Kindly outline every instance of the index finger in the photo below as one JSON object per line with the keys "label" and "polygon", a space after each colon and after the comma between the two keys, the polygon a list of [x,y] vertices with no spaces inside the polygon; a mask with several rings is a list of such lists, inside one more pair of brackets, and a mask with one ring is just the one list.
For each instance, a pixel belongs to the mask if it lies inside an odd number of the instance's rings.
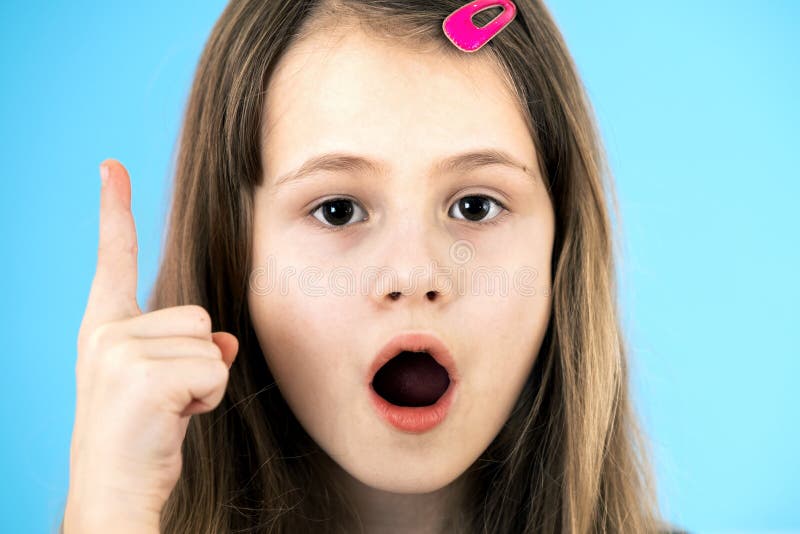
{"label": "index finger", "polygon": [[136,298],[138,269],[137,264],[138,246],[134,219],[131,210],[131,187],[128,173],[122,164],[112,159],[107,159],[101,165],[101,174],[104,166],[108,172],[101,185],[98,251],[96,270],[90,292],[86,313],[91,323],[96,323],[118,320],[135,316],[141,314]]}

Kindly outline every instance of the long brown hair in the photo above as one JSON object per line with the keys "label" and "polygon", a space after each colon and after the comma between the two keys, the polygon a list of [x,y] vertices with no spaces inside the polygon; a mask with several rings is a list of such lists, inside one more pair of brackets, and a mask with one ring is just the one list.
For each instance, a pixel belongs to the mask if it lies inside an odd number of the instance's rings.
{"label": "long brown hair", "polygon": [[[266,85],[277,62],[292,43],[332,25],[354,23],[378,37],[411,46],[432,45],[438,53],[459,53],[442,33],[442,19],[464,3],[460,0],[235,0],[227,6],[211,32],[196,71],[179,140],[173,196],[162,264],[147,309],[194,303],[208,309],[215,329],[233,332],[240,340],[240,349],[223,402],[214,411],[192,417],[183,446],[183,471],[161,514],[163,532],[356,532],[361,527],[354,509],[330,477],[325,455],[298,423],[275,385],[251,325],[246,298],[251,264],[253,192],[262,179],[260,141]],[[627,354],[617,309],[615,273],[616,244],[610,218],[617,213],[612,183],[591,107],[567,47],[547,8],[537,0],[516,0],[517,18],[479,52],[495,61],[515,94],[528,123],[555,210],[556,222],[553,255],[553,312],[538,358],[508,422],[468,472],[470,504],[451,523],[452,531],[477,533],[590,532],[656,532],[659,519],[646,448],[630,402]],[[487,23],[497,13],[489,9],[474,17],[477,24]]]}

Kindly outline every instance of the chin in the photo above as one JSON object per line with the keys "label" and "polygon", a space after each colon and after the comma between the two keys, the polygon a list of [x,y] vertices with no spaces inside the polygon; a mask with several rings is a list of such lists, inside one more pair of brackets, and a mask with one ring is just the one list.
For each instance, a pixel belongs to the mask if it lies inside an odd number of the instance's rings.
{"label": "chin", "polygon": [[409,469],[407,461],[395,461],[391,458],[385,458],[374,468],[365,465],[353,466],[340,466],[351,477],[362,484],[376,490],[400,494],[421,494],[434,492],[448,486],[463,473],[453,466],[445,466],[439,465],[440,469],[434,472],[427,466],[423,465],[416,469]]}

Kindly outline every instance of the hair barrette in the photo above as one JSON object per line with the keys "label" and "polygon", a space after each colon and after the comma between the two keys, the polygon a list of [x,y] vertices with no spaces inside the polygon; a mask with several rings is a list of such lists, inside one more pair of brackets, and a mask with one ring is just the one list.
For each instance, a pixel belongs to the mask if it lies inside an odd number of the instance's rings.
{"label": "hair barrette", "polygon": [[[456,47],[465,52],[474,52],[478,50],[507,26],[514,18],[516,14],[516,5],[510,0],[478,0],[469,3],[457,9],[445,18],[442,25],[445,35]],[[477,27],[473,21],[473,15],[491,7],[502,7],[503,11],[483,27]]]}

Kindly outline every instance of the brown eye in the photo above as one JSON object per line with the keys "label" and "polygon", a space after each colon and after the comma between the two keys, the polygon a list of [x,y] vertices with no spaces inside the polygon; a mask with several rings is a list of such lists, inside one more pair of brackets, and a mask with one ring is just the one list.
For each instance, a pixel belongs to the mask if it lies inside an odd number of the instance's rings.
{"label": "brown eye", "polygon": [[343,226],[348,224],[355,215],[357,220],[365,220],[364,210],[356,203],[353,200],[345,198],[336,198],[322,203],[315,208],[311,213],[315,218],[327,226]]}
{"label": "brown eye", "polygon": [[[455,218],[476,222],[494,219],[504,208],[499,202],[489,197],[481,195],[471,195],[463,197],[456,202],[451,209],[449,214]],[[460,212],[461,216],[455,215],[455,212]]]}

